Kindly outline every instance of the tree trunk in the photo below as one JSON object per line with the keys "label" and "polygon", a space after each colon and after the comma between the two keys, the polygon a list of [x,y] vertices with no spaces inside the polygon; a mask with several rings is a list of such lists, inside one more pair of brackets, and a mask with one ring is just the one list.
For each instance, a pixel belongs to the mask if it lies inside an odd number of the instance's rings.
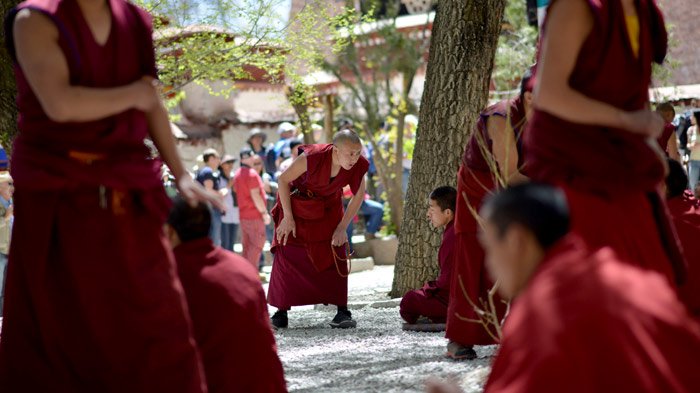
{"label": "tree trunk", "polygon": [[[5,41],[7,37],[5,36],[4,29],[0,29],[0,35],[2,39],[0,51],[0,143],[5,148],[9,159],[12,147],[12,142],[17,133],[17,110],[15,101],[16,91],[15,81],[13,67],[13,63],[6,49]],[[0,11],[2,15],[7,15],[8,11],[20,2],[13,0],[2,0],[0,7]]]}
{"label": "tree trunk", "polygon": [[425,85],[420,111],[419,124],[409,185],[400,235],[391,297],[400,297],[408,290],[420,287],[427,280],[435,278],[438,272],[437,253],[441,239],[440,232],[432,229],[426,218],[427,197],[434,188],[444,185],[456,186],[456,173],[467,141],[479,112],[484,108],[488,95],[489,82],[502,21],[505,0],[440,0],[433,27]]}
{"label": "tree trunk", "polygon": [[[325,139],[324,143],[331,143],[333,137],[334,131],[334,96],[329,94],[322,97],[324,109],[324,133]],[[317,143],[320,141],[316,141]]]}

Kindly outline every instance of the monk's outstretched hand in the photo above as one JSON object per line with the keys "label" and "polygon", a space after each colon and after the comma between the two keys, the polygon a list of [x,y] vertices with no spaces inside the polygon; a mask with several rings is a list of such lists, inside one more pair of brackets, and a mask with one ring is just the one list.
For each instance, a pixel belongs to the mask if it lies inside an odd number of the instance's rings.
{"label": "monk's outstretched hand", "polygon": [[335,230],[332,237],[332,246],[341,246],[348,242],[347,232],[346,232],[345,228],[343,228],[339,226]]}
{"label": "monk's outstretched hand", "polygon": [[221,210],[225,210],[225,205],[223,201],[223,197],[217,192],[209,191],[193,180],[191,176],[187,175],[183,175],[177,182],[178,189],[183,197],[193,206],[200,202],[208,203]]}
{"label": "monk's outstretched hand", "polygon": [[295,222],[293,218],[286,216],[280,221],[276,231],[277,241],[283,245],[286,245],[289,237],[290,233],[296,238],[296,231]]}

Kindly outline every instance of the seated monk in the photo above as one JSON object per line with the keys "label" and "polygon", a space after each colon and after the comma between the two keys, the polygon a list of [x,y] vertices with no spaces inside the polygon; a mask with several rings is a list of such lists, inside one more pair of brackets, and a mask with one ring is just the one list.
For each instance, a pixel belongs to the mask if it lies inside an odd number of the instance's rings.
{"label": "seated monk", "polygon": [[269,322],[264,292],[259,279],[257,270],[244,258],[213,244],[212,240],[208,237],[211,218],[210,211],[203,202],[192,208],[183,198],[177,197],[168,218],[166,232],[170,240],[190,313],[196,342],[200,350],[209,392],[225,393],[230,392],[286,392],[283,369],[277,354],[274,337]]}
{"label": "seated monk", "polygon": [[429,206],[427,214],[429,220],[434,227],[444,229],[441,245],[438,254],[438,261],[440,269],[438,280],[426,282],[421,289],[409,291],[404,295],[400,304],[400,315],[406,322],[403,330],[432,331],[439,331],[444,330],[447,314],[447,309],[449,298],[451,277],[455,254],[454,252],[456,239],[453,225],[454,213],[456,202],[456,190],[449,186],[441,186],[432,191],[429,197]]}
{"label": "seated monk", "polygon": [[[364,177],[370,163],[361,155],[362,145],[360,138],[354,131],[346,129],[334,134],[333,144],[303,145],[299,147],[299,156],[278,179],[278,196],[276,204],[272,211],[276,234],[271,247],[274,259],[268,294],[268,304],[279,308],[272,318],[274,328],[286,328],[288,324],[287,311],[293,306],[317,304],[333,304],[339,308],[330,325],[334,328],[354,328],[356,323],[347,307],[348,243],[346,228],[359,209],[365,195],[365,184]],[[353,194],[346,210],[343,212],[342,190],[348,184]]]}
{"label": "seated monk", "polygon": [[546,186],[532,184],[510,188],[487,202],[481,212],[485,225],[481,238],[487,254],[487,267],[494,278],[501,283],[499,290],[504,298],[513,299],[511,311],[505,323],[501,345],[485,388],[486,393],[507,392],[700,392],[700,326],[693,322],[677,297],[671,285],[662,274],[621,262],[609,247],[591,253],[575,235],[567,235],[569,227],[568,209],[563,193]]}
{"label": "seated monk", "polygon": [[682,165],[677,161],[669,159],[669,174],[666,179],[666,186],[667,204],[688,264],[687,281],[679,288],[681,297],[693,315],[700,316],[700,273],[698,268],[700,263],[700,203],[687,188],[688,182],[688,177]]}

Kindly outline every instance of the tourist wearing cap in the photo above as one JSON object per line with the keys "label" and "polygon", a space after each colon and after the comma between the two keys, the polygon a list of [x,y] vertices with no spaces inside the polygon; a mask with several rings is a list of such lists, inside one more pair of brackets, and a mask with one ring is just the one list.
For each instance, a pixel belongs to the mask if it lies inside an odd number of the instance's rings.
{"label": "tourist wearing cap", "polygon": [[273,177],[276,170],[276,157],[273,144],[264,145],[267,139],[267,134],[257,127],[250,130],[250,132],[247,141],[248,146],[261,158],[264,164],[264,171]]}
{"label": "tourist wearing cap", "polygon": [[289,143],[293,140],[296,134],[297,127],[292,124],[288,122],[282,122],[279,126],[277,131],[279,135],[280,139],[274,146],[275,160],[276,168],[278,168],[282,160],[281,154],[284,149],[289,147]]}

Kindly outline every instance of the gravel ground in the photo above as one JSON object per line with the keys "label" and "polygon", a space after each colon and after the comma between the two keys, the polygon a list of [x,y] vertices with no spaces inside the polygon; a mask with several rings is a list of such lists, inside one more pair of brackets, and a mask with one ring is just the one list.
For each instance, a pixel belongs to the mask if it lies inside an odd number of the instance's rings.
{"label": "gravel ground", "polygon": [[480,392],[487,375],[495,346],[477,347],[479,358],[473,361],[457,362],[443,357],[446,341],[441,333],[418,333],[402,331],[397,299],[392,300],[387,297],[393,277],[393,266],[377,266],[373,270],[352,274],[349,279],[349,306],[358,324],[357,329],[339,330],[329,328],[328,323],[335,313],[335,308],[320,306],[310,306],[294,308],[289,313],[290,321],[289,328],[275,333],[290,392],[424,392],[424,382],[428,377],[457,378],[465,392]]}

